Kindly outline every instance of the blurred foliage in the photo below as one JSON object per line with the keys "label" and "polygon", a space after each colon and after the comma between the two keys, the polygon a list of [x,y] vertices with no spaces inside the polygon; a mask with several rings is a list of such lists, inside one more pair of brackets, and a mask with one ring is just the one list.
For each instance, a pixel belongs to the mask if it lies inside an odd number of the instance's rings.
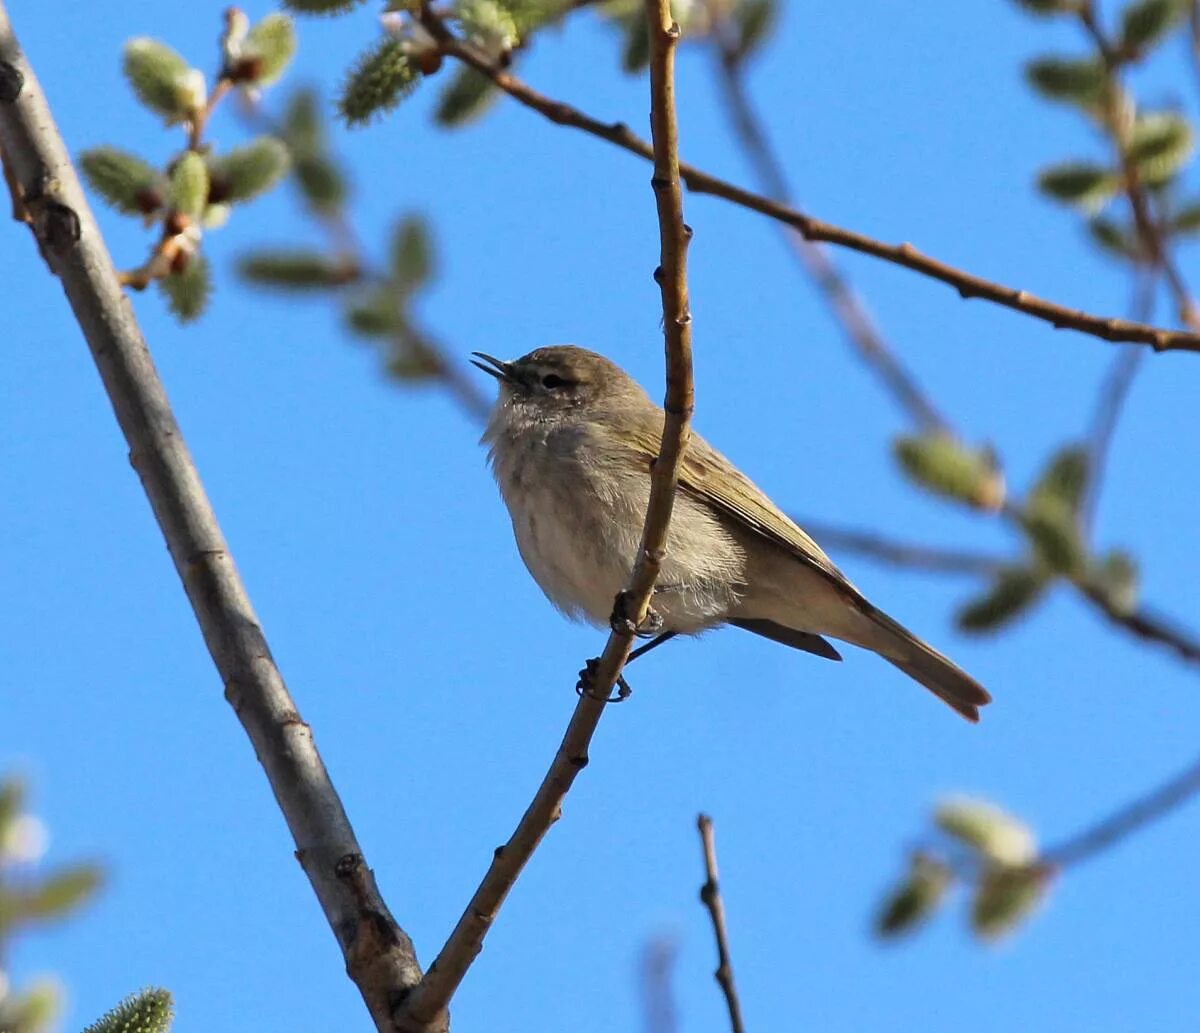
{"label": "blurred foliage", "polygon": [[960,798],[946,801],[935,809],[929,843],[911,854],[905,873],[885,896],[876,915],[875,928],[878,936],[889,940],[913,932],[933,916],[949,898],[951,889],[963,888],[970,897],[968,920],[972,933],[984,942],[998,939],[1016,930],[1044,897],[1055,867],[1039,859],[1036,841],[1029,827],[995,806],[979,800]]}
{"label": "blurred foliage", "polygon": [[[591,8],[620,33],[620,65],[626,72],[642,71],[649,59],[649,40],[644,6],[641,0],[606,0],[592,4],[586,0],[454,0],[448,7],[422,11],[419,5],[405,0],[393,0],[385,5],[385,36],[363,52],[347,72],[336,105],[341,118],[350,126],[364,126],[402,102],[423,79],[435,76],[443,66],[443,50],[425,18],[432,18],[501,69],[507,69],[544,29],[555,26],[573,11]],[[729,55],[738,64],[768,41],[777,19],[777,0],[674,0],[671,11],[679,24],[684,42],[706,41],[719,32],[729,33]],[[476,70],[462,64],[447,75],[435,107],[435,122],[446,127],[455,127],[482,116],[499,95],[498,87]],[[284,5],[298,14],[341,15],[358,6],[357,0],[287,0]]]}
{"label": "blurred foliage", "polygon": [[996,510],[1004,504],[1005,486],[994,452],[988,448],[978,449],[969,448],[947,433],[935,432],[920,436],[900,436],[894,442],[894,455],[904,473],[916,484],[940,496],[987,510]]}
{"label": "blurred foliage", "polygon": [[1135,0],[1119,9],[1116,26],[1106,34],[1094,5],[1073,0],[1034,3],[1021,1],[1020,5],[1034,13],[1074,15],[1090,48],[1090,53],[1044,55],[1028,62],[1024,74],[1029,85],[1045,99],[1075,107],[1107,143],[1108,156],[1100,158],[1071,158],[1048,165],[1037,176],[1038,187],[1049,199],[1078,208],[1090,218],[1090,236],[1104,251],[1126,263],[1150,263],[1156,250],[1138,236],[1144,232],[1133,219],[1119,219],[1104,213],[1123,194],[1146,190],[1155,228],[1165,250],[1174,238],[1200,233],[1200,221],[1192,213],[1194,202],[1180,200],[1182,178],[1191,163],[1195,136],[1189,119],[1180,112],[1160,108],[1143,110],[1124,82],[1125,76],[1147,60],[1173,32],[1185,28],[1190,5],[1186,0]]}
{"label": "blurred foliage", "polygon": [[201,316],[212,289],[210,267],[199,251],[205,231],[221,227],[229,217],[232,205],[244,203],[274,186],[288,171],[290,154],[280,141],[266,136],[221,154],[202,135],[213,109],[222,96],[234,88],[250,98],[280,77],[297,49],[294,29],[287,15],[272,14],[253,25],[238,8],[228,8],[219,42],[219,70],[211,93],[205,76],[166,44],[149,38],[132,39],[124,48],[123,71],[140,103],[169,125],[182,124],[187,132],[186,146],[160,168],[134,154],[106,144],[82,152],[78,162],[88,184],[100,198],[121,213],[140,217],[159,231],[156,243],[143,265],[122,275],[126,286],[137,290],[157,281],[172,313],[183,323]]}
{"label": "blurred foliage", "polygon": [[[40,867],[47,843],[47,833],[39,819],[26,810],[26,787],[20,779],[10,776],[0,781],[0,960],[8,956],[17,937],[72,916],[94,896],[102,881],[102,873],[96,865],[84,863],[67,864],[45,871]],[[42,977],[19,989],[11,984],[0,961],[0,1029],[7,1033],[39,1033],[49,1027],[60,1008],[62,992],[54,977]]]}
{"label": "blurred foliage", "polygon": [[335,296],[342,310],[343,321],[351,333],[379,347],[390,375],[405,381],[423,381],[446,375],[441,349],[412,317],[416,298],[432,277],[434,265],[432,241],[424,220],[412,214],[399,219],[393,229],[387,261],[376,267],[366,258],[349,226],[346,205],[349,199],[348,176],[328,146],[328,135],[315,94],[299,90],[290,99],[274,130],[291,155],[292,179],[307,210],[313,214],[329,238],[328,246],[294,245],[254,249],[241,254],[237,267],[242,278],[263,288]]}

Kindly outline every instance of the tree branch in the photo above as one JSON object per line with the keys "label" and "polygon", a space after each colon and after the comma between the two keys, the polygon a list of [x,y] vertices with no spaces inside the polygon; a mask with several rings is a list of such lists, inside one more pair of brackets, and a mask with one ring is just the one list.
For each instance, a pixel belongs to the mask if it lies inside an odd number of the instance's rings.
{"label": "tree branch", "polygon": [[1174,777],[1092,826],[1044,850],[1039,860],[1062,867],[1074,865],[1090,859],[1182,805],[1200,790],[1200,760],[1196,760]]}
{"label": "tree branch", "polygon": [[1105,66],[1109,87],[1105,92],[1105,119],[1121,168],[1123,187],[1143,247],[1151,263],[1161,271],[1175,299],[1179,321],[1195,329],[1200,327],[1200,317],[1184,280],[1171,255],[1152,211],[1147,191],[1130,152],[1129,139],[1131,121],[1122,108],[1120,82],[1122,59],[1100,25],[1093,0],[1085,0],[1076,11],[1082,27],[1095,45]]}
{"label": "tree branch", "polygon": [[[795,228],[808,241],[824,242],[866,254],[909,269],[953,287],[965,299],[983,299],[1063,329],[1071,329],[1112,342],[1128,342],[1148,345],[1159,351],[1200,352],[1200,333],[1161,328],[1114,317],[1101,317],[1053,303],[1029,293],[978,277],[924,254],[907,243],[892,245],[805,215],[781,203],[736,186],[685,163],[679,163],[681,180],[691,191],[719,197]],[[514,99],[559,125],[572,127],[604,140],[644,159],[652,159],[652,147],[622,123],[605,123],[565,103],[544,96],[492,61],[484,52],[455,36],[436,15],[426,8],[420,14],[421,23],[439,43],[442,52],[473,67]]]}
{"label": "tree branch", "polygon": [[931,573],[976,576],[993,576],[1012,564],[1005,557],[894,540],[874,533],[829,525],[799,517],[794,519],[824,548],[834,552],[844,551],[866,557],[892,566]]}
{"label": "tree branch", "polygon": [[[683,219],[674,94],[674,51],[679,31],[670,16],[668,0],[646,0],[651,42],[651,116],[655,172],[652,179],[660,227],[660,263],[654,275],[661,287],[666,361],[665,420],[659,456],[652,470],[650,497],[637,559],[622,599],[628,622],[614,628],[581,696],[551,766],[508,842],[496,850],[490,867],[436,960],[414,992],[401,1005],[400,1017],[419,1025],[443,1013],[476,956],[508,893],[545,834],[561,814],[561,802],[588,761],[588,750],[610,693],[631,651],[635,630],[646,618],[653,589],[664,556],[681,460],[689,438],[693,398],[690,313],[686,277],[686,253],[691,234]],[[422,22],[448,32],[427,6],[421,12]]]}
{"label": "tree branch", "polygon": [[[886,389],[913,422],[925,432],[951,432],[950,425],[886,341],[864,303],[822,244],[807,240],[796,229],[784,227],[784,238],[862,361],[875,373]],[[744,62],[729,17],[710,4],[719,77],[730,118],[765,195],[779,203],[792,204],[786,176],[748,93],[743,72]]]}
{"label": "tree branch", "polygon": [[319,754],[276,665],[174,417],[164,391],[40,87],[13,34],[5,6],[0,2],[0,145],[10,180],[20,193],[13,203],[26,213],[44,259],[59,278],[89,346],[138,473],[225,688],[225,694],[251,740],[294,839],[297,855],[343,952],[349,974],[358,987],[379,1030],[390,1030],[389,1002],[421,977],[412,942],[389,915]]}
{"label": "tree branch", "polygon": [[730,955],[723,900],[720,893],[713,821],[708,815],[700,814],[697,823],[701,838],[706,875],[706,880],[701,889],[700,898],[709,913],[715,934],[719,963],[714,975],[724,995],[729,1014],[731,1033],[745,1033]]}
{"label": "tree branch", "polygon": [[[1090,536],[1092,524],[1101,493],[1109,455],[1118,423],[1145,352],[1139,349],[1124,348],[1112,361],[1099,389],[1087,438],[1088,476],[1080,508],[1080,516],[1085,535]],[[1133,308],[1133,315],[1148,318],[1152,312],[1157,279],[1152,270],[1148,270],[1142,275],[1135,268],[1135,300]]]}

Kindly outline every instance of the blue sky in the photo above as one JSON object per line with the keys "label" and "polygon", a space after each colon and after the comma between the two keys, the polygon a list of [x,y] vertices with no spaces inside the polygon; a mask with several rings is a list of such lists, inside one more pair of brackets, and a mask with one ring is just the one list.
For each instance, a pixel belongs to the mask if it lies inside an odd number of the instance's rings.
{"label": "blue sky", "polygon": [[[995,640],[962,637],[949,615],[974,586],[891,571],[834,554],[864,592],[970,669],[997,697],[980,727],[970,728],[885,664],[857,651],[833,666],[731,630],[668,648],[634,669],[634,701],[608,714],[561,821],[531,863],[455,1002],[456,1029],[609,1031],[639,1029],[638,964],[645,943],[666,935],[679,947],[673,985],[685,1033],[726,1030],[700,887],[696,812],[714,815],[738,981],[750,1028],[840,1030],[1193,1029],[1198,893],[1188,864],[1199,818],[1192,806],[1060,880],[1049,906],[1014,941],[989,950],[970,942],[956,907],[911,943],[883,949],[868,936],[869,917],[933,800],[951,790],[975,792],[1013,808],[1052,842],[1188,763],[1200,733],[1195,672],[1103,625],[1063,593]],[[153,292],[134,300],[157,362],[279,663],[315,735],[388,902],[428,964],[541,777],[574,704],[574,673],[604,635],[562,622],[523,570],[473,426],[437,391],[406,391],[383,379],[373,352],[345,338],[331,305],[249,292],[230,273],[234,254],[251,243],[319,240],[281,190],[208,239],[219,288],[200,326],[177,328]],[[102,897],[74,922],[21,942],[11,961],[16,982],[51,969],[70,987],[64,1029],[79,1028],[135,987],[159,983],[176,993],[179,1029],[367,1028],[368,1021],[300,869],[260,768],[221,691],[75,324],[22,227],[6,224],[0,254],[7,366],[0,395],[0,569],[10,600],[0,640],[4,676],[0,766],[26,772],[53,837],[49,861],[99,858],[111,875]],[[750,79],[801,202],[813,213],[1085,310],[1123,315],[1130,290],[1120,270],[1092,253],[1074,218],[1035,197],[1031,179],[1044,163],[1100,149],[1074,117],[1034,100],[1020,82],[1020,62],[1075,38],[1004,3],[792,4]],[[440,273],[419,314],[457,358],[476,348],[503,356],[569,340],[607,353],[661,393],[656,223],[647,165],[504,101],[483,123],[450,135],[430,127],[428,90],[374,127],[336,139],[356,173],[355,223],[378,255],[399,212],[426,214],[437,236]],[[903,417],[855,361],[767,221],[709,198],[689,197],[698,428],[787,507],[817,519],[966,547],[1015,548],[1006,531],[907,488],[888,456]],[[864,257],[838,255],[896,348],[955,423],[1001,450],[1011,484],[1024,486],[1054,447],[1080,434],[1113,348],[988,306]],[[1187,619],[1194,611],[1200,489],[1185,460],[1196,431],[1197,358],[1166,354],[1146,362],[1119,433],[1097,526],[1100,543],[1128,546],[1141,560],[1146,600]],[[157,35],[209,68],[222,5],[15,3],[10,12],[72,149],[113,142],[161,160],[178,142],[135,105],[119,76],[119,48],[130,35]],[[615,35],[587,15],[541,40],[519,69],[538,89],[645,130],[646,83],[618,72]],[[682,151],[695,164],[747,183],[703,49],[680,56]],[[367,10],[346,20],[305,22],[292,81],[332,85],[376,29]],[[1140,85],[1149,100],[1195,108],[1194,79],[1174,51]],[[148,240],[135,224],[101,213],[118,264],[138,263]],[[227,113],[213,127],[222,143],[243,135]]]}

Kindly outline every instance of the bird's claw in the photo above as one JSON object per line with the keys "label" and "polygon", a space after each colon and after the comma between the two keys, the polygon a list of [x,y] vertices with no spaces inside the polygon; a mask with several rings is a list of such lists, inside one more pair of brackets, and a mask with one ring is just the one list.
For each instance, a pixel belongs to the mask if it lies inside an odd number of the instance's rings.
{"label": "bird's claw", "polygon": [[640,624],[636,624],[628,612],[628,594],[622,590],[616,597],[610,620],[610,627],[616,634],[628,634],[639,638],[650,639],[657,637],[663,629],[664,617],[650,606],[645,617]]}
{"label": "bird's claw", "polygon": [[595,673],[599,663],[599,657],[587,660],[585,668],[580,671],[576,689],[577,694],[581,696],[585,694],[592,698],[604,703],[617,703],[625,701],[631,694],[632,690],[622,675],[618,675],[616,682],[616,694],[603,698],[596,696],[593,691]]}

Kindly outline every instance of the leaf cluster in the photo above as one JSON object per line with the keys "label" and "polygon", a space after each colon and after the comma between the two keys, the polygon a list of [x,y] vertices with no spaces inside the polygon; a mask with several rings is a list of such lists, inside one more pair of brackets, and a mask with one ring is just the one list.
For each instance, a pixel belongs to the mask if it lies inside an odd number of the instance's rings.
{"label": "leaf cluster", "polygon": [[162,166],[113,145],[102,145],[84,151],[79,158],[80,169],[94,192],[118,212],[140,218],[159,231],[150,259],[139,269],[126,275],[127,285],[140,289],[156,281],[172,312],[184,323],[200,316],[212,289],[210,268],[199,249],[204,232],[222,226],[234,208],[272,189],[288,173],[292,154],[281,140],[267,135],[221,153],[200,138],[217,99],[227,90],[237,88],[251,95],[279,78],[295,53],[294,25],[286,15],[271,14],[252,26],[237,8],[230,8],[220,40],[220,71],[211,94],[204,74],[163,42],[147,38],[132,39],[124,48],[123,69],[136,98],[168,125],[185,124],[187,143]]}
{"label": "leaf cluster", "polygon": [[1008,935],[1020,926],[1045,897],[1055,868],[1040,860],[1033,832],[1022,822],[989,803],[972,799],[953,799],[942,804],[934,810],[931,846],[912,852],[902,878],[887,892],[875,916],[875,931],[880,938],[891,939],[916,931],[936,913],[957,885],[965,889],[969,897],[968,922],[972,933],[980,940],[993,941]]}

